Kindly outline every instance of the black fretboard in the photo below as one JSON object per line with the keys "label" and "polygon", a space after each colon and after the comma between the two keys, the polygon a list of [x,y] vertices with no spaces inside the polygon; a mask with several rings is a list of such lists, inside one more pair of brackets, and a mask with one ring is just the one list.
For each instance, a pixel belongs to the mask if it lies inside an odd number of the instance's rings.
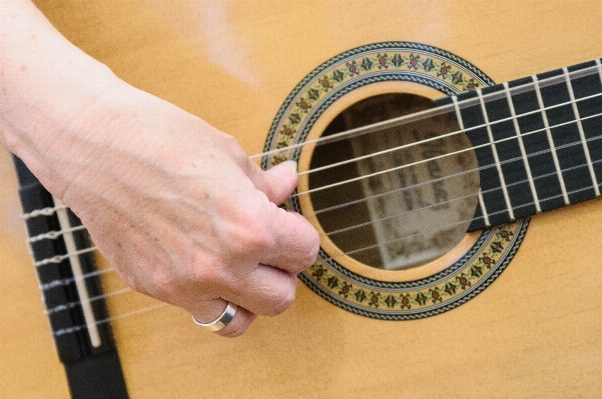
{"label": "black fretboard", "polygon": [[556,70],[444,99],[437,103],[454,105],[453,113],[474,147],[480,170],[480,184],[479,203],[469,231],[505,223],[539,213],[592,199],[600,195],[599,187],[602,182],[602,67],[597,60],[571,67]]}

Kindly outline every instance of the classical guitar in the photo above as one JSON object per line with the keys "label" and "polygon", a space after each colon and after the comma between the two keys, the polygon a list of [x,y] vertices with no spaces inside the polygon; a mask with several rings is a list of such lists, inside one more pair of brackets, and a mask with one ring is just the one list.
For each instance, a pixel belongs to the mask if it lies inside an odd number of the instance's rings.
{"label": "classical guitar", "polygon": [[186,313],[129,290],[98,253],[75,215],[43,188],[20,161],[2,153],[0,249],[3,277],[0,282],[2,302],[0,397],[88,398],[243,397],[255,398],[406,397],[597,397],[602,389],[602,270],[599,265],[602,165],[602,48],[595,36],[602,5],[594,2],[428,2],[348,1],[289,3],[272,2],[130,1],[38,1],[38,6],[64,35],[131,84],[170,101],[234,136],[263,168],[294,158],[301,169],[298,189],[284,206],[307,217],[323,236],[318,261],[301,275],[297,300],[291,309],[277,318],[260,318],[241,339],[225,340],[197,329]]}

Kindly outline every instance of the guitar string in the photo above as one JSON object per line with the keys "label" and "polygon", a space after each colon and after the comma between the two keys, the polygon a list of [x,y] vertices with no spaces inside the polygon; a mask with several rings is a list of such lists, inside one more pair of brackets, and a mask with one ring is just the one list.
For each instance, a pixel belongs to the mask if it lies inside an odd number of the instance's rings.
{"label": "guitar string", "polygon": [[55,214],[57,210],[67,209],[67,205],[62,205],[58,206],[46,207],[45,208],[33,210],[33,211],[28,213],[24,213],[20,216],[22,220],[26,221],[32,218],[33,218],[41,216],[51,216]]}
{"label": "guitar string", "polygon": [[[452,113],[457,109],[453,103],[433,108],[352,129],[306,141],[288,146],[267,151],[250,156],[252,160],[294,150],[299,150],[306,146],[317,146],[355,137],[381,130],[430,118],[437,116]],[[512,95],[522,94],[536,87],[542,88],[561,83],[566,84],[566,74],[556,76],[526,83],[494,92],[482,94],[483,101],[488,102],[505,99],[508,93]],[[568,77],[572,79],[584,77],[596,74],[600,74],[597,65],[568,73]],[[480,104],[481,99],[477,97],[458,101],[458,109],[462,110]],[[571,102],[547,107],[516,116],[517,118],[533,113],[537,113],[564,105],[573,104]],[[449,134],[459,134],[469,130],[486,127],[486,124],[467,129],[458,131]],[[414,143],[415,145],[440,138],[441,136]],[[597,97],[601,94],[575,99],[580,101],[589,97]]]}
{"label": "guitar string", "polygon": [[[85,301],[72,301],[46,310],[45,314],[51,314],[72,309],[84,303],[89,303],[113,296],[135,291],[128,287],[126,287],[92,297]],[[393,244],[414,236],[421,234],[421,233],[411,234],[375,244],[358,248],[336,255],[329,257],[335,260],[365,251],[374,249],[380,246]],[[482,216],[474,218],[466,219],[440,226],[442,230],[448,228],[458,226],[476,220],[484,218]],[[559,194],[540,199],[539,203],[554,199],[561,198],[564,194]],[[592,188],[590,187],[583,188],[570,191],[567,194],[572,195]],[[532,201],[514,207],[517,209],[536,204]],[[490,217],[507,212],[506,210],[502,210],[490,213]],[[115,270],[111,268],[109,269],[103,269],[100,273],[104,273]],[[526,179],[520,182],[511,183],[511,185],[525,183]],[[564,170],[575,169],[582,166],[575,166]],[[592,163],[597,163],[602,162],[602,160],[597,160]],[[487,190],[491,192],[500,188]],[[100,274],[98,272],[89,274],[94,275]],[[465,197],[475,196],[475,193]],[[393,216],[396,217],[402,216],[403,214]],[[551,173],[547,175],[552,175],[555,173]],[[108,322],[113,319],[107,319]],[[88,278],[83,276],[80,278]],[[117,316],[120,318],[123,316]]]}
{"label": "guitar string", "polygon": [[[436,180],[440,181],[460,176],[460,175],[493,167],[496,165],[492,164],[467,170],[433,180],[426,181],[424,182],[368,197],[363,199],[337,205],[329,208],[316,211],[315,214],[342,208],[351,204],[367,201],[376,197],[385,196],[395,192],[400,192],[417,188],[422,185],[429,184]],[[73,254],[66,254],[56,256],[36,262],[35,265],[39,267],[49,263],[59,263]],[[372,224],[387,219],[399,216],[400,215],[390,215],[385,218],[373,220],[371,223],[363,223],[356,226],[345,227],[344,232],[358,227],[362,227],[367,224]],[[581,140],[556,147],[556,150],[582,144]],[[522,160],[522,156],[502,161],[500,164],[505,164]],[[47,234],[46,238],[55,238],[60,236],[60,232],[54,231]],[[532,157],[551,152],[552,150],[543,150],[529,155]],[[88,249],[80,250],[76,255],[94,251],[97,248],[93,247]],[[409,213],[418,212],[426,207],[420,207],[408,212],[402,212],[403,216]],[[342,232],[337,230],[323,234],[321,236],[328,236]],[[602,136],[585,139],[588,142],[602,138]],[[533,180],[546,177],[553,173],[537,176]],[[443,204],[445,201],[426,206],[427,208]],[[514,185],[529,182],[529,180],[523,180],[510,185]],[[485,194],[493,190],[499,190],[500,187],[488,190],[481,193]],[[78,230],[85,228],[81,225],[73,228]],[[563,124],[576,123],[576,121],[571,121]],[[587,165],[577,165],[576,168],[582,167]],[[595,117],[602,114],[596,114],[589,117]],[[54,282],[50,282],[47,286],[51,286]],[[550,128],[556,128],[559,125],[555,125]],[[451,200],[454,201],[459,199],[457,197]],[[566,171],[574,168],[562,169]]]}
{"label": "guitar string", "polygon": [[[356,181],[365,177],[370,177],[421,164],[451,156],[460,154],[470,152],[476,149],[489,147],[493,144],[497,144],[516,139],[575,123],[601,116],[602,114],[596,114],[585,117],[580,117],[570,121],[560,123],[549,127],[545,127],[531,131],[518,133],[517,135],[470,147],[453,152],[429,158],[411,163],[376,172],[370,175],[347,180],[315,188],[298,193],[297,195],[314,192]],[[471,128],[455,131],[431,138],[403,145],[390,149],[380,151],[316,168],[299,172],[298,175],[301,176],[341,166],[373,157],[388,154],[406,149],[429,142],[454,136],[467,131],[480,129],[500,123],[512,121],[521,117],[542,112],[541,110],[524,113],[514,117],[510,117],[479,125]],[[602,93],[571,101],[545,108],[545,112],[553,108],[570,105],[579,101],[591,99],[602,96]]]}
{"label": "guitar string", "polygon": [[45,233],[40,234],[36,236],[28,238],[27,241],[30,244],[48,239],[55,239],[64,234],[69,233],[80,231],[86,228],[82,225],[77,226],[66,229],[62,229],[58,231],[52,231]]}
{"label": "guitar string", "polygon": [[[316,215],[327,212],[340,209],[348,206],[386,196],[396,193],[398,194],[437,182],[441,182],[447,180],[459,177],[463,175],[495,167],[498,164],[492,164],[481,167],[476,167],[452,174],[433,179],[370,196],[360,199],[339,204],[323,208],[313,213],[307,215]],[[561,150],[591,142],[602,139],[602,135],[598,136],[592,137],[583,141],[581,140],[556,146],[556,150]],[[527,183],[542,178],[557,175],[556,171],[550,173],[542,174],[538,176],[525,179],[509,184],[504,185],[508,187],[518,184]],[[523,161],[522,155],[499,162],[499,165],[506,165],[515,162]],[[574,166],[561,169],[561,173],[575,169],[589,166],[585,163]],[[547,154],[552,150],[540,150],[529,155],[532,157]],[[501,190],[502,186],[480,192],[485,194],[493,190]],[[429,206],[436,206],[445,203],[445,201],[437,202]],[[413,211],[419,211],[426,208],[424,207],[413,208]],[[602,161],[602,160],[590,161],[592,165]],[[307,194],[305,192],[300,194]]]}
{"label": "guitar string", "polygon": [[85,300],[75,301],[68,302],[64,304],[58,305],[54,307],[45,309],[44,313],[49,315],[63,311],[72,309],[82,304],[87,303],[91,303],[103,299],[126,293],[135,291],[130,288],[122,288],[124,289],[119,289],[91,297]]}
{"label": "guitar string", "polygon": [[82,324],[75,326],[67,328],[60,329],[52,332],[52,336],[58,337],[63,335],[76,333],[80,331],[88,328],[91,324],[95,325],[99,325],[112,322],[113,321],[138,315],[144,313],[162,308],[168,306],[168,304],[162,302],[157,304],[145,307],[118,315],[109,317],[104,319],[95,321],[94,323],[86,324]]}
{"label": "guitar string", "polygon": [[[161,307],[166,306],[166,304],[162,303],[157,305],[141,309],[137,311],[131,312],[118,316],[114,316],[106,319],[97,321],[96,324],[100,324],[109,322],[116,319],[131,316],[143,312],[149,311]],[[53,335],[57,336],[65,334],[72,332],[75,332],[74,329],[64,329],[53,333]],[[86,328],[88,326],[77,327],[78,330],[82,328]],[[563,78],[557,78],[558,81]]]}
{"label": "guitar string", "polygon": [[[365,159],[416,146],[464,133],[467,131],[480,129],[500,123],[516,120],[519,118],[549,110],[602,96],[602,92],[595,95],[588,96],[502,119],[468,128],[450,132],[445,134],[374,153],[327,165],[311,170],[301,171],[297,174],[301,176]],[[438,108],[427,110],[393,119],[342,132],[332,135],[251,156],[252,159],[276,153],[292,150],[305,145],[316,144],[323,142],[332,142],[335,137],[339,140],[346,139],[350,136],[354,136],[359,132],[371,132],[375,130],[387,128],[391,125],[397,126],[430,117],[434,112],[438,115],[454,110],[453,105],[447,105]],[[507,92],[514,94],[526,91],[529,87],[537,85],[543,87],[565,81],[565,75],[560,75],[496,92],[485,94],[481,98],[491,101],[505,98]],[[547,130],[544,128],[533,131],[524,133],[482,145],[470,147],[460,151],[444,155],[450,156],[510,140]],[[66,208],[66,206],[59,207],[48,207],[20,215],[23,220],[39,216],[51,216],[56,210]],[[597,67],[592,67],[568,73],[575,78],[597,73]],[[478,104],[481,99],[473,98],[458,102],[460,109]],[[551,129],[602,115],[597,114],[586,117],[580,117],[570,121],[548,127]],[[419,163],[425,163],[442,157],[437,157],[419,161]],[[379,173],[386,173],[399,168],[392,168]],[[293,196],[313,192],[309,191],[293,194]],[[312,190],[317,191],[324,189],[319,187]],[[345,184],[346,180],[337,184]],[[409,122],[407,118],[413,118]],[[403,167],[415,165],[411,164]]]}
{"label": "guitar string", "polygon": [[[168,304],[162,302],[154,305],[144,307],[117,315],[108,317],[104,319],[95,321],[93,325],[99,325],[111,322],[117,320],[134,316],[168,306]],[[90,324],[80,324],[75,326],[61,329],[52,332],[52,335],[56,337],[68,334],[76,333],[89,327]],[[342,254],[336,255],[329,258],[334,259],[338,259],[349,256],[350,253],[356,253],[372,249],[380,244],[373,245],[361,248]],[[90,302],[102,299],[112,295],[108,294],[104,294],[89,299]],[[135,292],[139,295],[143,295],[129,288],[119,290],[119,294],[127,292]],[[564,195],[561,194],[549,197],[543,200],[548,200],[556,198],[560,198]],[[587,189],[584,187],[583,189],[573,190],[568,193],[573,194]],[[462,222],[458,222],[444,226],[444,227],[453,226]],[[398,240],[393,240],[383,243],[385,244],[390,244]],[[73,301],[73,307],[80,305]],[[533,203],[521,205],[522,206],[533,205]],[[68,310],[66,309],[61,309],[56,311]],[[491,215],[498,213],[500,212],[495,212]]]}
{"label": "guitar string", "polygon": [[[464,171],[419,183],[383,193],[378,194],[358,200],[352,201],[316,211],[314,215],[342,208],[360,202],[364,202],[379,197],[414,189],[426,184],[430,184],[436,181],[442,181],[460,176],[464,174],[482,170],[496,166],[498,164],[492,164],[470,169]],[[55,257],[36,262],[36,266],[40,266],[49,263],[58,263],[67,258],[67,255],[57,255]],[[61,235],[61,231],[52,231],[52,232],[37,236],[36,239],[40,237],[49,239],[56,238]],[[559,150],[582,144],[584,141],[580,140],[575,142],[564,144],[565,145],[556,146],[556,150]],[[523,157],[516,157],[499,162],[500,165],[521,161]],[[528,155],[533,157],[550,152],[552,150],[542,150]],[[590,142],[602,138],[602,136],[585,139],[585,142]],[[541,175],[530,180],[534,180],[548,176],[555,173]],[[83,226],[79,226],[66,231],[83,229]],[[445,201],[429,205],[432,206],[442,205]],[[512,184],[529,182],[529,180],[523,180]],[[416,212],[425,208],[416,208],[411,212]],[[367,178],[374,175],[362,176],[362,178]],[[573,168],[564,168],[563,172]],[[564,124],[575,123],[575,121],[571,121]],[[587,166],[586,164],[576,166],[579,167]],[[296,195],[305,194],[309,192],[303,192]],[[600,115],[594,115],[591,117],[596,117]],[[508,140],[504,139],[497,142]],[[488,193],[485,190],[483,194]],[[556,124],[554,127],[560,126]]]}
{"label": "guitar string", "polygon": [[[511,140],[520,138],[537,133],[590,119],[597,117],[602,116],[602,113],[581,117],[573,120],[542,128],[527,132],[522,132],[514,136],[509,137],[480,145],[474,146],[461,150],[439,156],[433,157],[381,171],[368,175],[360,176],[357,178],[339,182],[326,186],[318,187],[301,192],[295,193],[290,197],[300,196],[355,181],[372,177],[379,174],[382,174],[418,165],[449,156],[452,156],[471,151],[475,149],[488,147],[492,144],[497,144]],[[370,154],[333,164],[311,170],[303,171],[297,173],[301,176],[328,168],[336,167],[356,161],[385,154],[413,146],[440,139],[464,132],[471,129],[481,128],[498,123],[509,121],[531,114],[542,112],[542,109],[521,114],[514,117],[506,118],[489,123],[476,126],[472,128],[448,133],[446,135],[434,137],[417,142]],[[59,207],[49,207],[37,210],[21,215],[22,219],[26,220],[33,217],[42,216],[51,216],[56,210],[67,208],[64,206]],[[544,109],[546,111],[552,108],[569,105],[576,102],[601,96],[602,94],[594,95],[555,105]],[[29,238],[27,242],[34,242],[46,238],[55,238],[46,236],[60,234],[60,231],[52,231],[35,237]],[[482,166],[477,170],[481,170],[498,165],[494,163],[489,165]],[[324,210],[318,210],[313,214],[319,214]]]}
{"label": "guitar string", "polygon": [[[33,213],[27,215],[23,215],[23,218],[26,219],[30,217],[34,217],[39,215],[35,212],[37,212],[41,215],[42,214],[49,214],[44,212],[46,210],[38,210],[38,211],[31,212]],[[56,237],[47,237],[49,236],[41,237],[45,235],[41,235],[36,237],[32,238],[30,242],[34,242],[41,239],[54,238]],[[94,248],[91,248],[91,249],[79,251],[78,252],[77,254],[84,253],[88,251],[94,250]],[[73,229],[83,229],[83,226],[78,228],[78,227],[70,229],[68,230],[76,231]],[[93,273],[84,276],[84,278],[88,278],[86,276],[90,277]],[[577,100],[574,102],[583,100],[587,98],[581,98]],[[567,122],[570,123],[575,123],[578,121],[570,121],[572,122]],[[111,271],[109,270],[103,270],[102,272]],[[498,120],[498,121],[493,122],[495,123],[502,122]],[[537,110],[539,111],[534,111],[537,112],[542,112],[542,110]],[[305,193],[300,193],[296,195],[300,195]],[[517,137],[512,137],[508,139],[516,138]],[[420,141],[419,143],[415,143],[415,145],[420,144]],[[519,117],[523,115],[520,115],[516,117]],[[554,126],[550,128],[554,128],[556,126]],[[560,104],[559,106],[563,105],[564,104]],[[439,136],[437,139],[440,138]],[[491,167],[491,164],[490,166],[487,167]],[[541,201],[545,201],[545,198],[544,200]],[[446,177],[449,178],[449,176]],[[587,118],[582,118],[585,119]],[[582,119],[577,119],[580,120]],[[310,172],[305,172],[308,173]],[[466,172],[461,172],[464,173]],[[96,298],[99,299],[101,298]]]}
{"label": "guitar string", "polygon": [[106,267],[108,268],[98,269],[94,271],[82,274],[81,277],[73,277],[58,279],[53,280],[47,283],[39,284],[38,287],[40,291],[45,291],[61,286],[65,286],[69,285],[73,283],[79,279],[84,280],[104,274],[115,271],[113,267]]}

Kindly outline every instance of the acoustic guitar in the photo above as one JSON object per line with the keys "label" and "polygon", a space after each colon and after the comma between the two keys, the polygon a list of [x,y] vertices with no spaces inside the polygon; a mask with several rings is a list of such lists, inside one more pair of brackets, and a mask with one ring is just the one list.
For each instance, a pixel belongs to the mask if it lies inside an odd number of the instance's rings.
{"label": "acoustic guitar", "polygon": [[301,176],[297,190],[284,206],[307,217],[321,233],[321,251],[315,264],[301,275],[296,303],[280,317],[258,319],[244,336],[229,341],[197,328],[185,312],[129,290],[94,248],[74,215],[46,192],[17,160],[19,183],[10,154],[2,152],[0,196],[0,296],[0,398],[128,397],[135,398],[307,398],[362,397],[594,398],[602,391],[602,269],[599,265],[602,205],[598,198],[602,176],[602,46],[597,36],[602,7],[600,2],[369,1],[233,2],[139,0],[119,1],[38,0],[36,4],[69,40],[109,67],[125,81],[169,101],[237,137],[249,155],[266,168],[288,159],[297,159]]}

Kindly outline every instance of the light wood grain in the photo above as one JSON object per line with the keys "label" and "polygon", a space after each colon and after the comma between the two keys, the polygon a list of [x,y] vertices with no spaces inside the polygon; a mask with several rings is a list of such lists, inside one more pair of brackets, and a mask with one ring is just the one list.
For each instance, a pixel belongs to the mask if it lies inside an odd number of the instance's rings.
{"label": "light wood grain", "polygon": [[[219,397],[270,398],[392,397],[595,398],[602,390],[602,271],[600,257],[602,201],[592,202],[534,217],[521,248],[507,270],[483,294],[454,310],[432,318],[406,322],[384,322],[356,316],[330,305],[301,284],[294,307],[278,318],[260,318],[246,335],[236,340],[221,339],[197,328],[183,311],[169,307],[114,321],[113,325],[131,398]],[[249,155],[260,152],[274,115],[290,91],[306,74],[326,60],[353,47],[375,42],[397,40],[420,42],[443,48],[472,62],[498,83],[602,56],[602,46],[597,36],[602,3],[595,1],[411,1],[198,2],[194,1],[39,1],[39,6],[68,38],[133,85],[168,100],[238,138]],[[16,186],[8,158],[2,153],[0,247],[1,261],[0,396],[10,398],[64,398],[67,394],[65,378],[53,350],[32,267],[24,245],[24,233],[17,216]],[[126,306],[117,299],[109,301],[111,314],[118,314]],[[117,288],[120,282],[107,279],[106,290]]]}

